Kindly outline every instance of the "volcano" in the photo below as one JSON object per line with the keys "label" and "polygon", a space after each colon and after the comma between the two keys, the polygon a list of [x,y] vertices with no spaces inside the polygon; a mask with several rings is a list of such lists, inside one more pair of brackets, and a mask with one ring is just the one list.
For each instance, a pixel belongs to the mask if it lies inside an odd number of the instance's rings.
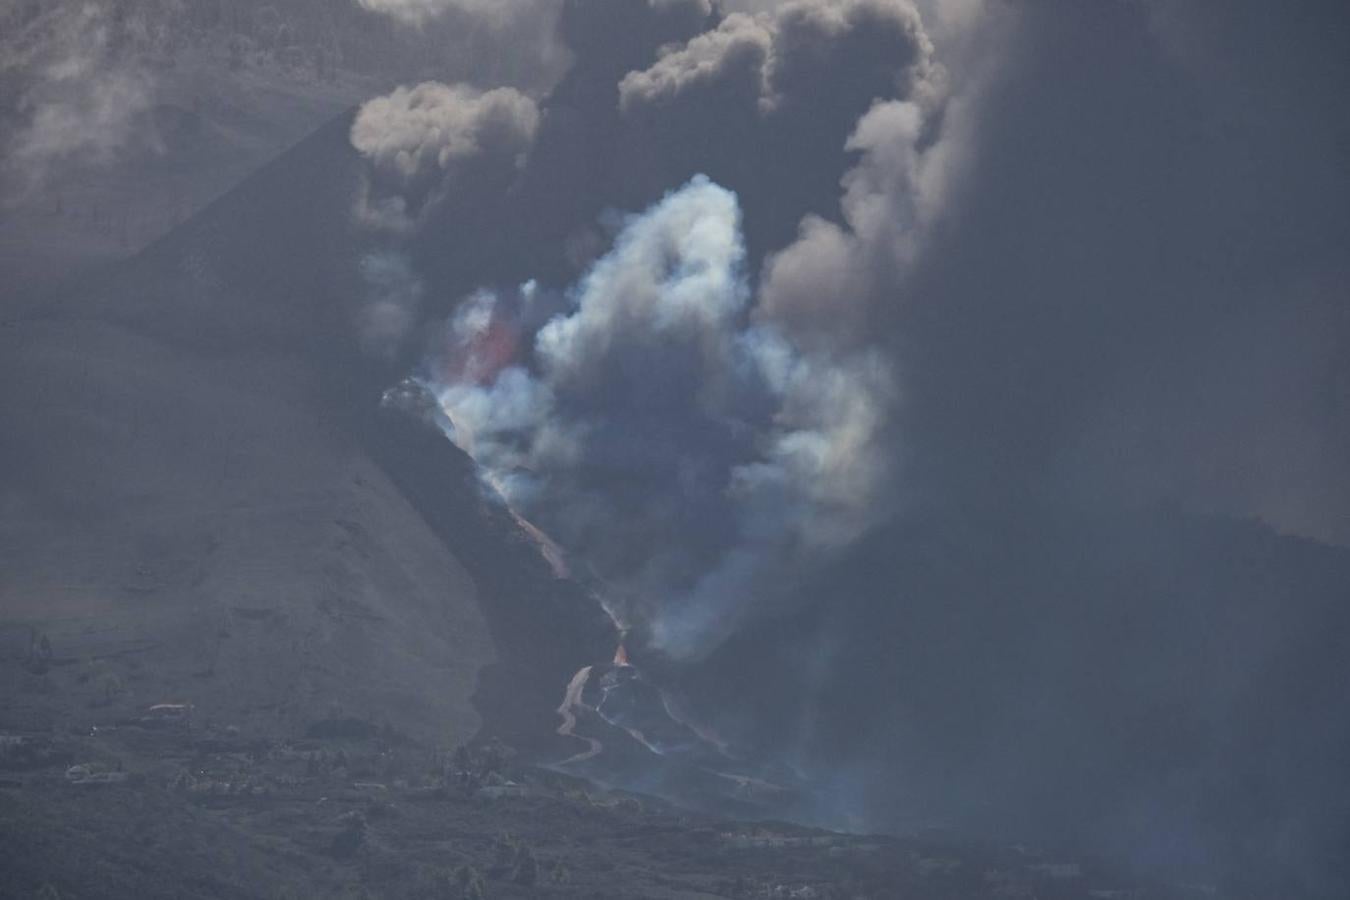
{"label": "volcano", "polygon": [[[30,633],[49,641],[54,663],[112,685],[106,718],[128,703],[191,702],[198,717],[267,734],[297,733],[331,718],[362,720],[441,746],[468,741],[498,713],[492,733],[515,741],[552,733],[556,691],[583,661],[613,652],[612,627],[582,588],[557,577],[534,538],[484,493],[466,456],[407,412],[379,407],[387,372],[363,361],[350,326],[359,243],[346,222],[359,165],[346,139],[351,117],[343,115],[135,258],[92,277],[29,317],[7,321],[0,337],[4,488],[0,497],[6,649],[10,664],[23,661]],[[18,679],[6,679],[2,728],[54,725],[87,698],[59,696],[36,703]]]}
{"label": "volcano", "polygon": [[[1053,834],[1061,822],[1090,830],[1078,851],[1135,854],[1151,813],[1195,825],[1182,855],[1224,857],[1236,841],[1267,862],[1274,839],[1263,829],[1273,780],[1331,771],[1347,744],[1336,671],[1345,653],[1346,552],[1230,520],[1126,514],[1087,521],[1063,513],[895,523],[802,589],[789,614],[756,621],[698,665],[676,664],[614,627],[589,585],[571,577],[555,546],[484,487],[471,462],[434,423],[431,397],[388,391],[403,373],[363,354],[351,327],[364,245],[348,219],[361,171],[341,116],[159,242],[0,331],[3,586],[1,731],[28,736],[123,727],[154,707],[188,710],[195,729],[265,741],[381,734],[428,749],[498,737],[531,761],[605,785],[647,791],[727,815],[785,817],[902,831],[941,822],[1001,836]],[[1305,837],[1279,864],[1325,870],[1337,799],[1302,796],[1279,821]],[[1268,640],[1282,604],[1299,604],[1309,625],[1276,654]],[[1169,649],[1147,692],[1130,683],[1131,658]],[[866,782],[865,803],[795,770]],[[1072,764],[1036,757],[1047,733],[1076,752]],[[1195,802],[1187,817],[1158,806],[1169,783]],[[1139,799],[1142,821],[1119,821],[1123,794]],[[1316,734],[1274,710],[1310,710]],[[1073,680],[1086,658],[1098,660],[1091,683]],[[1253,806],[1225,815],[1223,804],[1245,795]],[[1118,745],[1127,735],[1147,735],[1147,747]]]}
{"label": "volcano", "polygon": [[[961,899],[1342,898],[1348,895],[1350,551],[1327,543],[1343,535],[1346,383],[1344,143],[1327,78],[1344,72],[1322,22],[1282,31],[1271,3],[1231,17],[1151,4],[976,4],[896,0],[558,0],[554,47],[573,58],[541,94],[491,76],[502,66],[440,66],[432,52],[465,43],[488,55],[536,12],[535,4],[361,2],[411,23],[449,6],[455,42],[406,53],[393,19],[338,44],[395,53],[398,88],[323,126],[127,261],[58,279],[40,259],[26,278],[67,285],[50,299],[0,285],[0,896],[225,897]],[[296,31],[259,0],[241,17],[218,3],[173,4],[268,41],[285,67],[331,65],[329,29]],[[220,104],[150,107],[167,152],[156,172],[228,151]],[[42,197],[58,227],[82,194]],[[42,19],[33,1],[1,19]],[[310,114],[352,99],[335,89]]]}

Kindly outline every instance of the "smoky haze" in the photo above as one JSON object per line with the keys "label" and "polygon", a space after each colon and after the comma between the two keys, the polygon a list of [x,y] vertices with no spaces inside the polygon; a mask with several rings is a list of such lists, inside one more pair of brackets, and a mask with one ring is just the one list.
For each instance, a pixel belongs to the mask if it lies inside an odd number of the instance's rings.
{"label": "smoky haze", "polygon": [[[484,496],[527,522],[614,617],[636,662],[683,696],[691,713],[750,758],[795,767],[815,788],[802,816],[832,826],[886,830],[950,827],[964,833],[1043,841],[1259,896],[1338,896],[1350,883],[1343,850],[1350,838],[1350,719],[1343,667],[1350,641],[1350,16],[1340,2],[857,0],[360,0],[352,6],[409,36],[458,25],[500,52],[466,71],[437,58],[364,95],[341,130],[340,224],[314,224],[340,261],[268,249],[293,285],[323,284],[316,325],[285,323],[346,356],[323,373],[354,406],[411,383],[436,398],[435,423],[474,463]],[[108,55],[93,11],[60,32],[85,58],[111,68],[93,96],[81,68],[57,52],[34,64],[9,156],[29,180],[136,151],[155,78]]]}

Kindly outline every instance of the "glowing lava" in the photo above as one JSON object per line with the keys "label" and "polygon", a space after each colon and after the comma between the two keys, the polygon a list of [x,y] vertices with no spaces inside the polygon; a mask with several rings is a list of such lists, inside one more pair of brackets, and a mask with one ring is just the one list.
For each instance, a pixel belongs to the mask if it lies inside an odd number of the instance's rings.
{"label": "glowing lava", "polygon": [[563,702],[557,710],[563,720],[557,731],[560,736],[580,738],[589,744],[589,749],[562,761],[559,765],[565,765],[582,762],[595,756],[601,752],[603,746],[599,740],[574,733],[577,723],[576,711],[583,706],[582,695],[592,672],[592,666],[587,666],[578,671],[574,676],[568,686]]}
{"label": "glowing lava", "polygon": [[[572,576],[566,561],[564,551],[556,542],[540,529],[521,515],[507,502],[506,508],[522,531],[531,539],[549,565],[554,577],[564,581]],[[499,490],[499,496],[504,496]]]}

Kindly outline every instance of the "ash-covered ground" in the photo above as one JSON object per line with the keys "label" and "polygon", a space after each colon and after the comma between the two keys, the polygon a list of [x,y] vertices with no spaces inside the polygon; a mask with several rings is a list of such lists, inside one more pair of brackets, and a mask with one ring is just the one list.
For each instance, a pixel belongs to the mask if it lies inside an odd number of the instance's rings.
{"label": "ash-covered ground", "polygon": [[[1028,847],[979,844],[936,833],[904,837],[841,834],[777,821],[719,817],[689,811],[645,794],[611,790],[552,768],[528,764],[501,742],[487,741],[470,749],[429,746],[360,718],[322,718],[289,738],[264,738],[180,705],[147,707],[138,686],[148,679],[134,654],[93,664],[59,662],[44,671],[6,659],[3,674],[24,699],[6,706],[0,744],[0,896],[20,898],[481,898],[916,898],[1039,898],[1043,900],[1178,899],[1221,896],[1211,888],[1143,884],[1108,866]],[[14,728],[22,709],[45,709],[59,695],[72,712],[41,731]]]}

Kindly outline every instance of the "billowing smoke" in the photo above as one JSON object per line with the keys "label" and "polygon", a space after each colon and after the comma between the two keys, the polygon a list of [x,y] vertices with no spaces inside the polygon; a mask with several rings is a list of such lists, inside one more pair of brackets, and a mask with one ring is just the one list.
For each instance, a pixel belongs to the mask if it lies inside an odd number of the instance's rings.
{"label": "billowing smoke", "polygon": [[371,251],[361,260],[359,268],[366,290],[366,302],[358,312],[358,337],[362,350],[371,357],[384,362],[391,362],[397,359],[419,319],[425,291],[424,285],[405,254],[393,249]]}
{"label": "billowing smoke", "polygon": [[356,312],[359,343],[368,356],[390,364],[398,359],[419,320],[425,286],[400,242],[415,231],[420,220],[451,196],[460,180],[504,171],[508,177],[523,165],[541,120],[536,102],[513,88],[500,88],[484,92],[465,86],[430,82],[402,88],[363,104],[351,129],[351,143],[369,162],[353,211],[355,222],[371,233],[377,244],[362,261],[361,272],[366,287],[363,304]]}
{"label": "billowing smoke", "polygon": [[539,125],[539,112],[534,101],[511,87],[482,92],[464,85],[449,86],[431,81],[409,88],[400,86],[390,94],[367,102],[357,115],[350,134],[353,146],[371,162],[370,175],[359,202],[356,216],[366,225],[394,232],[410,232],[427,208],[444,199],[456,178],[473,171],[477,164],[503,163],[511,167],[521,166]]}
{"label": "billowing smoke", "polygon": [[921,139],[925,120],[922,108],[913,102],[893,101],[877,105],[865,115],[846,147],[864,154],[860,164],[844,176],[844,193],[841,201],[842,225],[819,216],[809,216],[801,223],[798,240],[769,259],[765,270],[761,313],[783,322],[804,341],[862,341],[878,323],[872,313],[900,288],[905,270],[916,260],[926,234],[940,217],[942,193],[948,188],[953,152],[950,141],[924,146]]}
{"label": "billowing smoke", "polygon": [[913,4],[906,0],[792,0],[755,13],[732,13],[693,39],[665,47],[651,64],[628,73],[620,80],[618,104],[623,118],[626,176],[631,183],[652,186],[700,171],[735,189],[745,205],[748,244],[756,263],[791,240],[803,214],[837,220],[840,178],[855,156],[845,143],[860,119],[877,101],[904,100],[922,107],[926,141],[935,138],[945,91],[945,75]]}
{"label": "billowing smoke", "polygon": [[[577,65],[538,106],[534,132],[441,162],[444,135],[368,143],[372,184],[397,213],[437,348],[416,367],[440,398],[446,427],[501,497],[562,544],[626,623],[673,656],[703,657],[699,667],[671,667],[731,736],[864,781],[882,826],[927,813],[969,827],[1079,833],[1086,844],[1137,857],[1220,858],[1233,846],[1274,846],[1276,833],[1343,836],[1344,785],[1324,793],[1344,749],[1344,710],[1303,717],[1342,655],[1330,644],[1291,651],[1286,626],[1333,634],[1345,570],[1313,561],[1254,526],[1245,536],[1172,512],[1140,518],[1122,508],[1164,500],[1186,507],[1261,515],[1305,534],[1346,538],[1347,387],[1345,110],[1333,105],[1350,82],[1341,10],[1311,2],[1306,18],[1263,2],[986,4],[953,0],[904,0],[746,0],[724,4],[568,0],[559,27]],[[1260,808],[1235,816],[1235,797],[1261,796]]]}
{"label": "billowing smoke", "polygon": [[840,0],[836,2],[796,0],[755,15],[732,13],[716,27],[680,47],[668,48],[651,68],[627,75],[620,84],[620,104],[626,112],[683,102],[698,102],[710,92],[746,103],[746,113],[774,111],[783,106],[815,106],[843,102],[849,86],[832,77],[842,70],[868,91],[891,85],[892,90],[873,95],[906,94],[910,87],[901,80],[919,76],[910,63],[931,51],[915,6],[907,0]]}
{"label": "billowing smoke", "polygon": [[[622,0],[571,0],[559,22],[577,66],[538,107],[533,137],[470,157],[494,183],[407,140],[370,157],[383,196],[402,198],[407,257],[427,284],[422,307],[437,349],[413,367],[437,392],[449,431],[500,496],[569,551],[571,564],[646,641],[701,665],[671,668],[727,737],[865,781],[880,826],[897,824],[897,810],[1023,834],[1075,830],[1092,846],[1147,860],[1157,834],[1179,835],[1164,854],[1194,859],[1293,822],[1310,834],[1344,835],[1316,805],[1329,761],[1343,757],[1344,715],[1328,714],[1323,735],[1252,706],[1294,709],[1322,689],[1336,652],[1293,653],[1271,636],[1296,604],[1317,634],[1340,587],[1255,532],[1233,544],[1222,528],[1172,515],[1164,532],[1121,508],[1156,501],[1271,517],[1287,527],[1346,541],[1345,308],[1345,115],[1329,103],[1350,80],[1335,34],[1266,4],[1001,4],[924,0],[925,21],[901,0],[798,0],[656,7]],[[1232,816],[1231,799],[1255,783],[1278,815]],[[1239,677],[1214,646],[1288,667]],[[1232,559],[1250,560],[1279,589],[1268,592]],[[1119,742],[1123,731],[1159,742],[1141,753]],[[1288,763],[1271,776],[1268,745],[1286,748]],[[1174,685],[1210,686],[1176,702]]]}
{"label": "billowing smoke", "polygon": [[29,189],[40,187],[56,168],[68,165],[107,164],[127,152],[156,147],[157,139],[151,118],[156,86],[149,70],[128,53],[121,52],[121,37],[106,5],[92,3],[57,6],[27,27],[40,31],[28,51],[5,63],[22,71],[28,84],[19,100],[20,124],[7,140],[6,153],[12,173]]}
{"label": "billowing smoke", "polygon": [[502,496],[593,566],[622,621],[644,628],[656,645],[677,657],[706,652],[756,603],[853,540],[884,511],[890,467],[880,443],[894,395],[888,363],[875,353],[815,353],[791,341],[768,316],[751,317],[752,293],[746,275],[740,211],[735,195],[704,178],[696,178],[642,214],[627,218],[610,251],[561,299],[565,311],[538,325],[541,296],[536,285],[508,295],[478,293],[450,322],[447,350],[432,372],[456,442],[476,459]]}
{"label": "billowing smoke", "polygon": [[[642,212],[623,217],[577,202],[577,217],[560,221],[562,237],[588,233],[603,249],[571,285],[529,280],[521,289],[477,289],[449,317],[421,376],[436,390],[458,444],[475,458],[495,492],[589,568],[617,617],[671,656],[702,656],[896,509],[901,460],[895,415],[900,399],[893,355],[871,331],[920,251],[950,177],[950,142],[937,130],[948,98],[917,12],[907,0],[800,0],[722,17],[705,1],[652,2],[635,11],[597,0],[566,4],[561,25],[586,77],[612,77],[610,94],[568,84],[540,105],[513,91],[482,92],[436,84],[401,89],[365,105],[352,128],[352,143],[371,163],[357,218],[384,234],[424,249],[431,220],[470,241],[488,239],[458,221],[480,208],[502,240],[568,193],[579,157],[557,156],[579,114],[620,129],[615,169],[592,181],[593,193]],[[656,33],[694,35],[671,43],[652,42],[652,57],[616,71],[602,37],[610,11]],[[379,265],[366,348],[402,343],[409,303],[389,301],[389,275],[413,276],[413,270]],[[481,186],[484,169],[501,178],[500,200],[460,210],[458,186]],[[784,158],[761,167],[755,159],[791,147]],[[656,184],[668,192],[634,203]],[[696,135],[720,133],[714,145]]]}

